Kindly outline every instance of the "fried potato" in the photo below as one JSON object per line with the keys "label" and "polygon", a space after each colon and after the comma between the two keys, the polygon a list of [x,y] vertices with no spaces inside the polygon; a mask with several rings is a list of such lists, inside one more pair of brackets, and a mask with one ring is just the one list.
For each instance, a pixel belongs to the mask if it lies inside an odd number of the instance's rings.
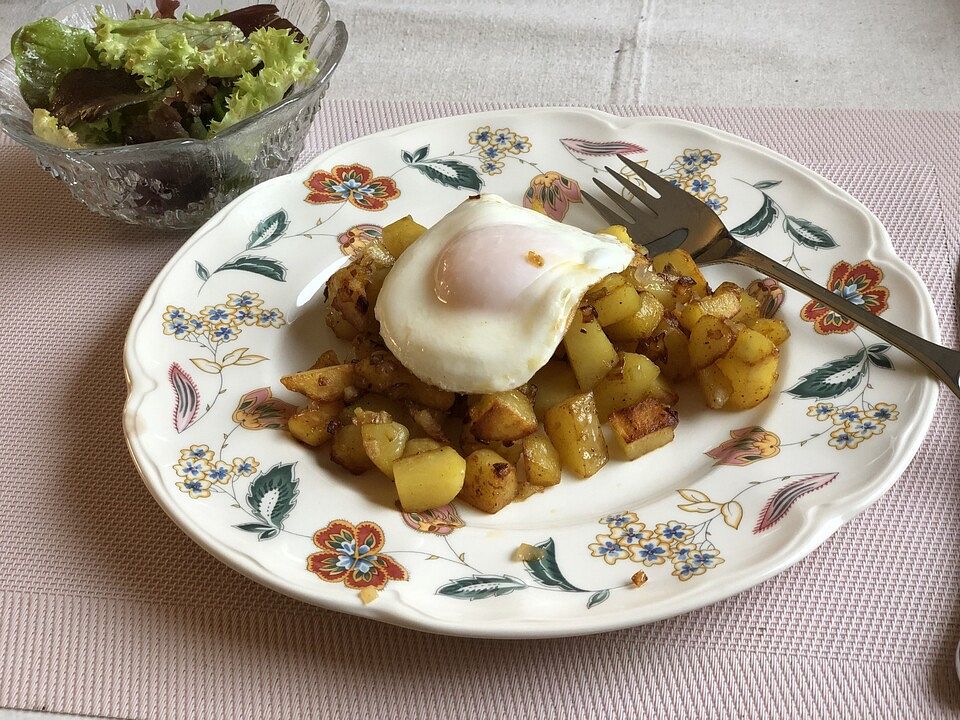
{"label": "fried potato", "polygon": [[376,467],[388,477],[393,479],[393,468],[395,461],[402,456],[407,441],[409,437],[409,430],[403,425],[394,421],[382,423],[368,423],[360,426],[362,443],[367,454]]}
{"label": "fried potato", "polygon": [[658,255],[652,259],[652,266],[655,272],[691,278],[694,282],[694,295],[699,296],[706,295],[708,290],[706,279],[689,253],[681,249],[677,249]]}
{"label": "fried potato", "polygon": [[481,441],[516,441],[536,430],[538,423],[533,407],[528,397],[518,390],[507,391],[481,395],[470,408],[469,413],[473,435]]}
{"label": "fried potato", "polygon": [[732,409],[746,409],[754,407],[764,400],[770,393],[778,377],[779,351],[772,341],[757,331],[745,329],[738,334],[733,345],[727,353],[716,361],[716,365],[731,384],[731,395],[724,407]]}
{"label": "fried potato", "polygon": [[598,231],[597,234],[604,234],[613,236],[625,245],[632,248],[634,244],[626,228],[621,225],[612,225]]}
{"label": "fried potato", "polygon": [[357,379],[354,364],[347,363],[309,370],[281,377],[281,383],[289,390],[300,393],[319,402],[328,402],[342,400],[349,395],[348,389],[353,389],[355,394],[355,384]]}
{"label": "fried potato", "polygon": [[616,363],[618,359],[617,352],[595,318],[585,320],[583,311],[576,311],[574,315],[574,319],[564,338],[568,359],[582,391],[590,390]]}
{"label": "fried potato", "polygon": [[639,294],[636,289],[624,281],[620,286],[598,298],[590,301],[597,315],[597,320],[601,326],[605,327],[626,319],[634,315],[641,308],[641,302]]}
{"label": "fried potato", "polygon": [[426,384],[417,378],[409,371],[387,350],[373,351],[369,356],[358,361],[356,365],[356,374],[359,384],[368,389],[399,399],[408,399],[427,407],[442,410],[448,410],[456,399],[454,394]]}
{"label": "fried potato", "polygon": [[337,354],[334,350],[328,349],[322,353],[311,367],[311,370],[323,368],[341,364]]}
{"label": "fried potato", "polygon": [[429,438],[409,438],[404,447],[402,457],[409,457],[430,451],[440,449],[444,447],[441,443]]}
{"label": "fried potato", "polygon": [[733,388],[730,382],[720,369],[712,364],[697,371],[697,380],[707,406],[712,409],[720,409],[724,407],[733,392]]}
{"label": "fried potato", "polygon": [[426,228],[415,221],[408,215],[385,226],[382,231],[381,242],[389,253],[395,258],[399,258],[405,250],[425,232]]}
{"label": "fried potato", "polygon": [[741,309],[740,294],[735,290],[724,290],[705,296],[686,305],[681,312],[679,320],[682,327],[689,333],[702,316],[709,316],[725,319],[734,318]]}
{"label": "fried potato", "polygon": [[396,460],[393,464],[393,472],[395,484],[402,509],[407,512],[417,512],[434,509],[452,501],[463,490],[467,463],[456,451],[448,447],[423,452]]}
{"label": "fried potato", "polygon": [[700,370],[710,365],[727,352],[735,341],[735,335],[733,329],[720,318],[709,315],[703,315],[692,328],[689,338],[689,353],[692,370]]}
{"label": "fried potato", "polygon": [[688,337],[678,328],[670,326],[665,332],[663,338],[665,357],[661,365],[662,372],[669,380],[681,380],[690,376],[693,371],[690,358]]}
{"label": "fried potato", "polygon": [[600,427],[600,423],[594,398],[590,391],[569,398],[549,409],[545,417],[545,429],[551,441],[558,452],[564,466],[579,477],[586,478],[596,473],[608,460],[607,446]]}
{"label": "fried potato", "polygon": [[560,457],[546,433],[542,428],[538,428],[533,434],[527,436],[521,441],[522,451],[520,455],[520,463],[526,484],[543,487],[558,484],[561,478],[561,466]]}
{"label": "fried potato", "polygon": [[651,387],[649,397],[657,400],[667,405],[673,406],[677,404],[679,400],[679,396],[671,387],[665,377],[661,374],[653,380]]}
{"label": "fried potato", "polygon": [[777,346],[782,345],[790,336],[790,332],[786,325],[782,320],[773,318],[760,318],[756,318],[745,320],[743,324],[749,329],[754,330],[762,334]]}
{"label": "fried potato", "polygon": [[429,438],[444,443],[448,442],[443,426],[443,422],[446,417],[442,411],[430,408],[426,408],[412,402],[408,402],[407,406],[410,414],[414,422]]}
{"label": "fried potato", "polygon": [[338,270],[331,276],[327,283],[326,290],[331,308],[339,312],[343,319],[359,331],[367,329],[369,316],[368,312],[372,305],[368,298],[367,289],[372,273],[372,264],[359,262],[351,262]]}
{"label": "fried potato", "polygon": [[638,291],[649,293],[657,299],[665,309],[670,310],[674,309],[677,303],[677,298],[674,293],[675,285],[674,281],[655,271],[652,267],[641,268],[624,276]]}
{"label": "fried potato", "polygon": [[492,450],[514,464],[518,463],[522,449],[522,441],[497,441],[483,442],[476,438],[472,431],[472,425],[468,419],[462,426],[460,437],[461,449],[464,455],[468,455],[473,452],[480,449],[488,449]]}
{"label": "fried potato", "polygon": [[531,382],[538,388],[534,402],[534,410],[537,418],[542,420],[547,410],[561,401],[581,391],[573,371],[568,362],[551,360],[534,375]]}
{"label": "fried potato", "polygon": [[542,493],[545,488],[528,482],[518,482],[518,487],[517,492],[512,502],[521,502],[532,496],[532,495]]}
{"label": "fried potato", "polygon": [[650,336],[661,322],[664,312],[664,306],[654,295],[646,291],[638,293],[639,306],[636,312],[626,318],[605,327],[604,331],[611,340],[620,341],[639,340]]}
{"label": "fried potato", "polygon": [[628,459],[633,460],[674,440],[674,430],[678,423],[678,415],[673,409],[651,398],[647,398],[634,405],[616,410],[610,417],[610,425],[614,432],[614,437],[621,450]]}
{"label": "fried potato", "polygon": [[339,311],[333,308],[328,308],[325,314],[325,322],[331,329],[337,338],[348,341],[353,339],[359,332],[357,328],[348,322]]}
{"label": "fried potato", "polygon": [[367,454],[363,441],[360,427],[349,423],[338,428],[333,435],[330,457],[334,462],[343,467],[353,474],[360,475],[375,466]]}
{"label": "fried potato", "polygon": [[466,472],[460,497],[478,509],[492,514],[497,512],[508,504],[516,497],[519,488],[515,466],[490,449],[480,449],[471,453],[466,460]]}
{"label": "fried potato", "polygon": [[292,436],[301,442],[313,446],[322,445],[332,437],[330,430],[336,428],[336,420],[343,408],[343,403],[336,401],[326,403],[313,403],[309,406],[299,410],[287,421],[287,427]]}
{"label": "fried potato", "polygon": [[596,386],[593,391],[598,414],[602,422],[606,421],[612,411],[635,404],[650,394],[654,382],[660,373],[660,368],[644,355],[626,352],[621,354],[619,362]]}

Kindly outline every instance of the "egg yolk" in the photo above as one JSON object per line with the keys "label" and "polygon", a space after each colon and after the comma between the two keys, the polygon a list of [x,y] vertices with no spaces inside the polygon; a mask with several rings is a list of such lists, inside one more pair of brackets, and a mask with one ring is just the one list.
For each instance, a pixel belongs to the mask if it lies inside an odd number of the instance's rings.
{"label": "egg yolk", "polygon": [[465,309],[509,309],[521,295],[545,273],[563,259],[558,256],[556,238],[539,229],[516,224],[506,224],[468,229],[448,242],[437,259],[434,270],[434,291],[438,300],[448,306]]}

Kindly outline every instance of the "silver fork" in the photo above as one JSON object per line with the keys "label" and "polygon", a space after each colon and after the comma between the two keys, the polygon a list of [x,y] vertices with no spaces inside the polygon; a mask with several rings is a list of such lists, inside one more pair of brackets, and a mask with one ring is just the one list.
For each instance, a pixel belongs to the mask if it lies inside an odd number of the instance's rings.
{"label": "silver fork", "polygon": [[617,155],[619,159],[659,195],[655,196],[610,167],[605,168],[616,181],[646,207],[647,212],[630,202],[612,188],[595,178],[593,183],[625,214],[626,219],[587,193],[581,193],[607,223],[625,225],[633,241],[645,246],[651,256],[679,248],[686,250],[701,266],[727,262],[746,266],[774,278],[861,325],[923,364],[956,395],[960,398],[960,353],[938,345],[911,333],[849,301],[742,243],[732,236],[715,213],[702,202],[653,172],[622,155]]}

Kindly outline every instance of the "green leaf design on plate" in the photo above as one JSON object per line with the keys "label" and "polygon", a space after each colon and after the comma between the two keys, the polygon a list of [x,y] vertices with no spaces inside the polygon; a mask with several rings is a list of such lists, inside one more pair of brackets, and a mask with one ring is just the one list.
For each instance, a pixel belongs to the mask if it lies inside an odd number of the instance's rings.
{"label": "green leaf design on plate", "polygon": [[258,539],[261,540],[271,539],[279,534],[280,530],[269,525],[253,522],[255,523],[245,523],[233,526],[244,531],[258,534]]}
{"label": "green leaf design on plate", "polygon": [[556,553],[554,540],[550,538],[534,545],[543,550],[543,557],[538,560],[524,561],[524,565],[533,578],[540,584],[549,587],[554,587],[571,592],[586,592],[569,582],[561,572],[556,559]]}
{"label": "green leaf design on plate", "polygon": [[436,159],[423,162],[416,162],[408,166],[416,169],[434,182],[456,189],[466,188],[475,191],[479,191],[483,184],[482,180],[476,170],[465,163],[452,159]]}
{"label": "green leaf design on plate", "polygon": [[195,263],[195,270],[198,277],[203,281],[208,280],[210,273],[204,265],[197,260]]}
{"label": "green leaf design on plate", "polygon": [[588,599],[586,607],[589,609],[604,602],[610,597],[610,593],[609,589],[603,589],[593,593]]}
{"label": "green leaf design on plate", "polygon": [[250,250],[268,247],[277,241],[283,234],[289,226],[289,220],[285,210],[281,209],[276,212],[263,219],[254,229],[249,238],[246,249]]}
{"label": "green leaf design on plate", "polygon": [[875,344],[867,347],[867,356],[868,360],[878,367],[891,370],[895,369],[893,362],[886,354],[890,347],[888,344]]}
{"label": "green leaf design on plate", "polygon": [[246,496],[246,501],[254,515],[262,521],[265,525],[278,531],[282,529],[283,523],[295,505],[298,494],[298,481],[294,474],[295,464],[288,463],[277,465],[259,476],[251,483]]}
{"label": "green leaf design on plate", "polygon": [[814,250],[827,249],[838,247],[838,243],[833,238],[825,229],[806,219],[787,215],[784,220],[784,229],[798,244]]}
{"label": "green leaf design on plate", "polygon": [[260,275],[279,282],[284,282],[286,275],[286,269],[283,264],[275,260],[268,258],[261,258],[250,256],[244,256],[220,266],[215,272],[220,272],[228,270],[244,271]]}
{"label": "green leaf design on plate", "polygon": [[763,192],[763,203],[758,211],[749,219],[740,225],[730,231],[733,235],[744,238],[757,236],[766,231],[772,224],[778,215],[778,211],[771,197]]}
{"label": "green leaf design on plate", "polygon": [[827,363],[817,368],[801,378],[797,385],[785,391],[798,398],[814,399],[819,400],[834,398],[859,385],[866,374],[866,350],[862,349],[856,353]]}
{"label": "green leaf design on plate", "polygon": [[764,181],[759,181],[753,184],[753,187],[757,189],[762,190],[768,189],[778,185],[782,182],[778,180],[773,181],[769,180],[762,180]]}
{"label": "green leaf design on plate", "polygon": [[483,574],[455,579],[438,588],[437,594],[460,599],[477,600],[505,595],[528,587],[522,580],[506,575]]}

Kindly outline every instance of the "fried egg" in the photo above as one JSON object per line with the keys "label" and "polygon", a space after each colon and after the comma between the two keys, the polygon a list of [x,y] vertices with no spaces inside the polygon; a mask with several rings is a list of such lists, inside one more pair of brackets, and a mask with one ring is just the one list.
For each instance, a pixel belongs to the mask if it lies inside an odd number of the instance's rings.
{"label": "fried egg", "polygon": [[385,344],[407,369],[423,381],[452,392],[479,393],[510,390],[523,384],[550,359],[568,327],[571,315],[588,288],[607,274],[623,270],[633,258],[633,251],[609,235],[595,235],[560,223],[540,213],[511,204],[495,194],[469,198],[435,224],[403,252],[387,276],[376,302],[375,312]]}

